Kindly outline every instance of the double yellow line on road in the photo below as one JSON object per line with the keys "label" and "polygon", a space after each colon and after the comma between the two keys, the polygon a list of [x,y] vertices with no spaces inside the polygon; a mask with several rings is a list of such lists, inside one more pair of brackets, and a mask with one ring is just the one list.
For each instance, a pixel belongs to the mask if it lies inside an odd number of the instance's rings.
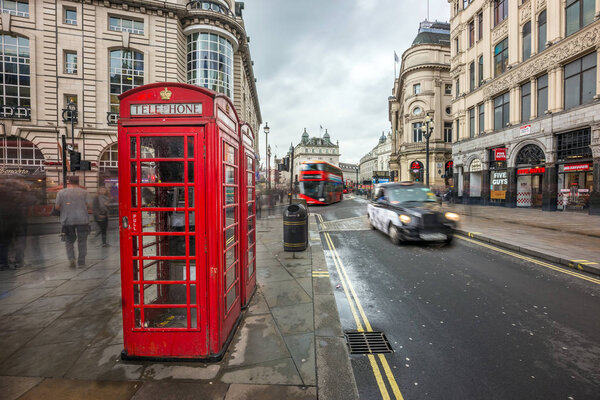
{"label": "double yellow line on road", "polygon": [[[328,232],[324,232],[324,237],[328,247],[331,252],[334,263],[344,291],[348,301],[350,309],[356,323],[358,332],[373,332],[372,328],[351,282],[347,274],[346,270]],[[394,396],[398,400],[403,400],[403,397],[397,384],[387,360],[383,354],[379,354],[377,359],[373,354],[368,354],[369,361],[383,399],[387,400],[391,399],[385,380],[377,360],[381,363],[383,371]],[[320,214],[316,214],[322,229],[325,227],[323,218]]]}
{"label": "double yellow line on road", "polygon": [[545,267],[553,270],[585,280],[596,284],[600,284],[600,279],[595,278],[584,275],[580,273],[574,272],[561,267],[556,266],[546,262],[535,259],[531,257],[525,256],[512,251],[507,250],[472,239],[459,235],[455,235],[456,238],[499,252]]}

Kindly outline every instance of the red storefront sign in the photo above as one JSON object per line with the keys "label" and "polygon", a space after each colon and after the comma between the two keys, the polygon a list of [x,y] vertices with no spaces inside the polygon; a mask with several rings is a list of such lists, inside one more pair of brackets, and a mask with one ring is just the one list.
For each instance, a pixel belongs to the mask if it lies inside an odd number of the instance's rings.
{"label": "red storefront sign", "polygon": [[417,161],[413,161],[410,168],[414,170],[418,170],[422,168],[422,164],[421,163]]}
{"label": "red storefront sign", "polygon": [[586,164],[576,164],[564,165],[564,172],[586,171],[590,169],[590,164]]}
{"label": "red storefront sign", "polygon": [[494,149],[495,156],[495,160],[498,161],[505,161],[506,159],[506,153],[507,149],[505,148],[498,148]]}
{"label": "red storefront sign", "polygon": [[543,174],[545,171],[545,167],[538,167],[536,168],[528,168],[518,169],[517,172],[518,175],[533,174]]}

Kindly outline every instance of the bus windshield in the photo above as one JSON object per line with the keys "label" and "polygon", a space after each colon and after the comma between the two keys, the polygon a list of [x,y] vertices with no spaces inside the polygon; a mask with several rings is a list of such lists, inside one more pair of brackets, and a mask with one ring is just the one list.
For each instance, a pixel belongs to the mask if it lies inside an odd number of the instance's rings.
{"label": "bus windshield", "polygon": [[301,165],[301,171],[323,171],[324,169],[324,164],[316,163],[305,163]]}
{"label": "bus windshield", "polygon": [[318,197],[322,197],[321,193],[321,189],[324,183],[323,181],[302,181],[298,184],[300,184],[300,192],[309,197],[317,198]]}

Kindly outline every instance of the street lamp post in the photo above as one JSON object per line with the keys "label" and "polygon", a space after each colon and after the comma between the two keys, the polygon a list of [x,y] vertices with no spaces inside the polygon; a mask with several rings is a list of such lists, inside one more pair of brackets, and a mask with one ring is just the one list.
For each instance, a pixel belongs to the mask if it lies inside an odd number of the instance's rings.
{"label": "street lamp post", "polygon": [[71,101],[67,105],[65,109],[62,110],[62,117],[64,123],[70,122],[71,126],[72,145],[70,150],[67,149],[66,136],[62,135],[63,170],[63,184],[66,189],[67,183],[66,175],[67,177],[66,155],[68,151],[75,151],[74,132],[74,124],[77,120],[78,114],[77,108],[77,104]]}
{"label": "street lamp post", "polygon": [[428,113],[425,118],[424,123],[421,129],[426,140],[426,186],[429,187],[429,169],[430,171],[429,165],[430,161],[429,158],[429,141],[432,133],[434,129],[434,123],[430,115]]}
{"label": "street lamp post", "polygon": [[270,180],[270,147],[268,144],[268,135],[270,131],[270,129],[267,121],[264,128],[263,129],[265,134],[266,148],[266,155],[267,161],[266,159],[267,173],[267,188],[269,191],[271,187]]}
{"label": "street lamp post", "polygon": [[293,143],[291,143],[290,148],[290,158],[289,162],[290,168],[290,189],[289,202],[290,206],[292,204],[293,190],[294,178],[293,180],[294,168],[294,150]]}

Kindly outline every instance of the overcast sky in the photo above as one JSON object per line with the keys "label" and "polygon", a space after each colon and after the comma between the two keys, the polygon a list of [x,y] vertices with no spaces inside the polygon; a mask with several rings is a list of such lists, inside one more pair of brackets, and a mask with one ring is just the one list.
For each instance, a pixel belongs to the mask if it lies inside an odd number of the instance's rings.
{"label": "overcast sky", "polygon": [[[391,93],[394,77],[394,50],[400,56],[410,45],[417,34],[419,22],[427,18],[427,0],[245,0],[244,18],[252,55],[263,122],[268,122],[271,129],[269,137],[273,155],[284,156],[292,141],[296,146],[305,127],[311,136],[319,136],[319,125],[327,128],[333,141],[340,140],[341,161],[357,163],[364,154],[376,145],[381,132],[390,130],[387,112],[387,98]],[[449,21],[449,5],[446,0],[430,0],[430,20]],[[264,135],[261,126],[260,139],[261,160],[265,160]]]}

